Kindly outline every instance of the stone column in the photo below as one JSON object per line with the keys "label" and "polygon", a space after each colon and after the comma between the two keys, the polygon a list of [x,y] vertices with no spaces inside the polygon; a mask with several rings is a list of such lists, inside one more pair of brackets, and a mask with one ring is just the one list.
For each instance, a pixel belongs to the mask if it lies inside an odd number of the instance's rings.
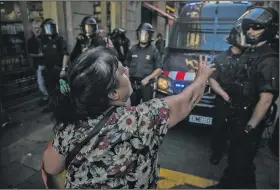
{"label": "stone column", "polygon": [[74,39],[80,32],[80,24],[82,20],[85,16],[89,16],[93,14],[93,2],[84,1],[78,2],[80,1],[73,1],[71,2],[72,12],[73,33]]}
{"label": "stone column", "polygon": [[122,2],[124,3],[126,8],[124,16],[122,18],[125,22],[125,28],[127,32],[127,36],[130,40],[131,41],[131,45],[135,44],[137,42],[136,35],[135,31],[138,26],[141,22],[141,6],[142,6],[141,2],[137,1],[125,1],[127,2]]}
{"label": "stone column", "polygon": [[[166,23],[166,19],[160,16],[157,16],[157,30],[158,34],[160,32],[163,36],[164,39],[166,36],[165,27]],[[166,2],[164,1],[158,1],[157,3],[157,7],[160,9],[165,11],[166,9]]]}
{"label": "stone column", "polygon": [[74,36],[73,28],[74,28],[73,24],[72,11],[72,2],[70,1],[66,1],[64,2],[65,10],[65,15],[64,19],[66,22],[65,26],[66,25],[67,26],[66,29],[67,42],[68,47],[68,51],[71,52],[74,47],[75,43],[75,40],[76,36]]}
{"label": "stone column", "polygon": [[180,13],[179,11],[180,3],[181,2],[175,2],[175,11],[174,15],[176,15],[178,17]]}
{"label": "stone column", "polygon": [[59,35],[64,37],[67,41],[69,41],[66,30],[66,22],[67,22],[69,21],[65,17],[66,12],[65,11],[65,3],[67,2],[61,1],[57,1],[56,4],[57,2],[56,6],[57,10],[57,19],[58,31]]}
{"label": "stone column", "polygon": [[101,1],[101,26],[106,27],[107,27],[107,2],[105,1]]}
{"label": "stone column", "polygon": [[42,5],[44,14],[44,19],[51,18],[55,20],[57,22],[58,22],[57,13],[57,1],[42,1]]}
{"label": "stone column", "polygon": [[126,23],[127,16],[126,18],[127,14],[126,12],[127,6],[127,2],[123,1],[119,3],[121,4],[120,5],[121,13],[120,11],[121,17],[121,26],[122,28],[126,28],[127,24]]}
{"label": "stone column", "polygon": [[111,32],[116,28],[118,27],[122,27],[126,28],[123,25],[123,23],[121,19],[121,17],[123,14],[121,8],[122,6],[120,5],[124,2],[115,2],[117,1],[113,2],[112,0],[111,5]]}

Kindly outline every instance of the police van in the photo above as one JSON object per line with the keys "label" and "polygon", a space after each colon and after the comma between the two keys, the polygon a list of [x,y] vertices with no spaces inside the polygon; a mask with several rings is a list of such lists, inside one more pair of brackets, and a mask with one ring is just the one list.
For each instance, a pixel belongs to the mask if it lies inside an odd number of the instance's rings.
{"label": "police van", "polygon": [[[253,4],[249,2],[234,2],[212,1],[210,2],[197,2],[187,3],[183,8],[178,18],[172,28],[169,40],[169,43],[166,49],[163,64],[163,72],[157,79],[155,86],[156,90],[156,97],[163,97],[180,93],[183,89],[188,87],[195,78],[195,73],[200,55],[208,57],[208,63],[210,63],[216,55],[228,49],[230,45],[226,43],[226,38],[230,32],[238,18],[249,8],[253,6]],[[211,126],[214,124],[215,104],[215,95],[207,85],[204,95],[199,103],[195,107],[186,119],[189,122],[196,125],[207,126]]]}

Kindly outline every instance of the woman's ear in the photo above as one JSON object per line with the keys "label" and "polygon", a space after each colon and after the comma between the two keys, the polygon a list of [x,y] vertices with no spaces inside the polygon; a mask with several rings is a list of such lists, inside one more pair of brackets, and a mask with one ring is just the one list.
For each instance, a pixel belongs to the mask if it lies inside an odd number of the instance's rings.
{"label": "woman's ear", "polygon": [[113,101],[115,101],[119,99],[119,93],[115,90],[110,92],[109,91],[108,98],[111,99]]}

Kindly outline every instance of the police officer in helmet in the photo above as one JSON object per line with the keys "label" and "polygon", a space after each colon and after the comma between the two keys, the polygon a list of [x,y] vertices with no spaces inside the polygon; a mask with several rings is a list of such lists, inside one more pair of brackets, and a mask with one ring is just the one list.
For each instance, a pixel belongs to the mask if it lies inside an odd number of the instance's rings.
{"label": "police officer in helmet", "polygon": [[213,128],[212,137],[211,139],[212,155],[210,159],[210,162],[215,165],[219,163],[223,155],[225,149],[227,148],[228,132],[229,129],[227,119],[230,115],[229,116],[230,111],[229,107],[231,94],[229,93],[228,88],[232,81],[236,80],[236,73],[238,69],[238,65],[240,60],[240,57],[245,48],[244,40],[239,32],[233,27],[229,35],[226,39],[227,43],[231,45],[228,50],[218,55],[214,58],[213,63],[215,64],[216,70],[210,78],[209,81],[210,86],[217,95],[215,100],[216,108],[216,122]]}
{"label": "police officer in helmet", "polygon": [[45,75],[44,76],[46,84],[49,93],[49,95],[54,88],[55,88],[59,81],[59,78],[61,78],[65,77],[66,73],[67,66],[69,59],[69,54],[67,50],[67,45],[66,41],[62,37],[58,35],[57,25],[55,21],[53,19],[49,18],[45,20],[44,20],[41,26],[42,28],[42,48],[43,60],[44,64],[46,67]]}
{"label": "police officer in helmet", "polygon": [[111,35],[111,39],[115,48],[118,53],[119,57],[119,59],[123,64],[124,62],[126,57],[129,50],[130,45],[130,41],[126,36],[126,30],[122,28],[117,28],[115,29],[114,29]]}
{"label": "police officer in helmet", "polygon": [[77,37],[76,40],[76,44],[71,54],[71,62],[76,58],[83,52],[92,47],[95,47],[102,46],[106,47],[106,42],[102,37],[98,35],[98,24],[93,16],[85,16],[81,22],[80,26],[81,32]]}
{"label": "police officer in helmet", "polygon": [[153,98],[153,89],[152,85],[155,79],[161,72],[162,63],[160,55],[156,47],[152,44],[151,44],[154,31],[152,25],[148,23],[141,23],[137,29],[136,32],[139,43],[135,45],[133,45],[127,55],[127,59],[126,59],[125,63],[129,68],[131,82],[134,89],[134,92],[131,97],[131,105],[134,106],[138,105],[142,99],[143,103]]}
{"label": "police officer in helmet", "polygon": [[243,70],[238,76],[239,80],[235,84],[230,90],[233,92],[231,99],[231,104],[235,109],[236,122],[233,123],[234,131],[230,133],[234,136],[231,138],[228,157],[228,165],[224,172],[219,184],[211,188],[228,188],[243,189],[245,188],[256,189],[256,183],[254,159],[259,141],[265,128],[265,121],[266,115],[277,98],[279,93],[279,62],[278,53],[270,46],[270,42],[274,39],[278,29],[279,21],[279,16],[277,11],[269,7],[253,7],[242,15],[238,20],[235,27],[244,33],[246,42],[250,47],[242,54],[241,59]]}

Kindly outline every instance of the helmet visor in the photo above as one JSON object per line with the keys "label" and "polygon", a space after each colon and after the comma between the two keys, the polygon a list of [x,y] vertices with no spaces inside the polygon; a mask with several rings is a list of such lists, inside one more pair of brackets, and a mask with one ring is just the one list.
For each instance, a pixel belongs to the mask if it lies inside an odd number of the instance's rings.
{"label": "helmet visor", "polygon": [[98,29],[97,26],[97,24],[85,24],[83,29],[86,34],[88,35],[92,35],[96,33]]}
{"label": "helmet visor", "polygon": [[[247,47],[251,45],[247,44],[245,38],[246,40],[246,29],[245,31],[243,27],[242,27],[244,23],[243,24],[242,20],[238,20],[235,24],[235,26],[234,26],[236,30],[235,32],[237,33],[234,35],[236,40],[236,44],[234,45],[238,45],[242,47]],[[227,38],[230,39],[230,36]]]}
{"label": "helmet visor", "polygon": [[266,10],[262,8],[256,8],[249,10],[242,15],[239,19],[249,19],[253,20],[257,22],[260,22],[265,23],[270,21],[271,19],[272,21],[272,17],[271,13]]}
{"label": "helmet visor", "polygon": [[247,44],[246,44],[245,40],[245,36],[243,32],[242,33],[242,29],[241,31],[236,30],[236,31],[230,33],[229,36],[226,37],[225,41],[229,44],[234,45],[240,47],[246,47],[249,45]]}
{"label": "helmet visor", "polygon": [[255,8],[250,10],[249,10],[242,15],[238,20],[238,21],[242,21],[242,25],[241,27],[245,30],[249,30],[247,29],[251,28],[254,30],[258,30],[266,28],[264,24],[269,22],[271,21],[273,17],[271,13],[266,10],[262,8]]}
{"label": "helmet visor", "polygon": [[149,35],[148,31],[144,30],[141,30],[137,32],[137,36],[140,43],[147,43],[149,40]]}
{"label": "helmet visor", "polygon": [[46,35],[52,35],[57,33],[57,28],[55,24],[45,24],[44,27],[44,31]]}

